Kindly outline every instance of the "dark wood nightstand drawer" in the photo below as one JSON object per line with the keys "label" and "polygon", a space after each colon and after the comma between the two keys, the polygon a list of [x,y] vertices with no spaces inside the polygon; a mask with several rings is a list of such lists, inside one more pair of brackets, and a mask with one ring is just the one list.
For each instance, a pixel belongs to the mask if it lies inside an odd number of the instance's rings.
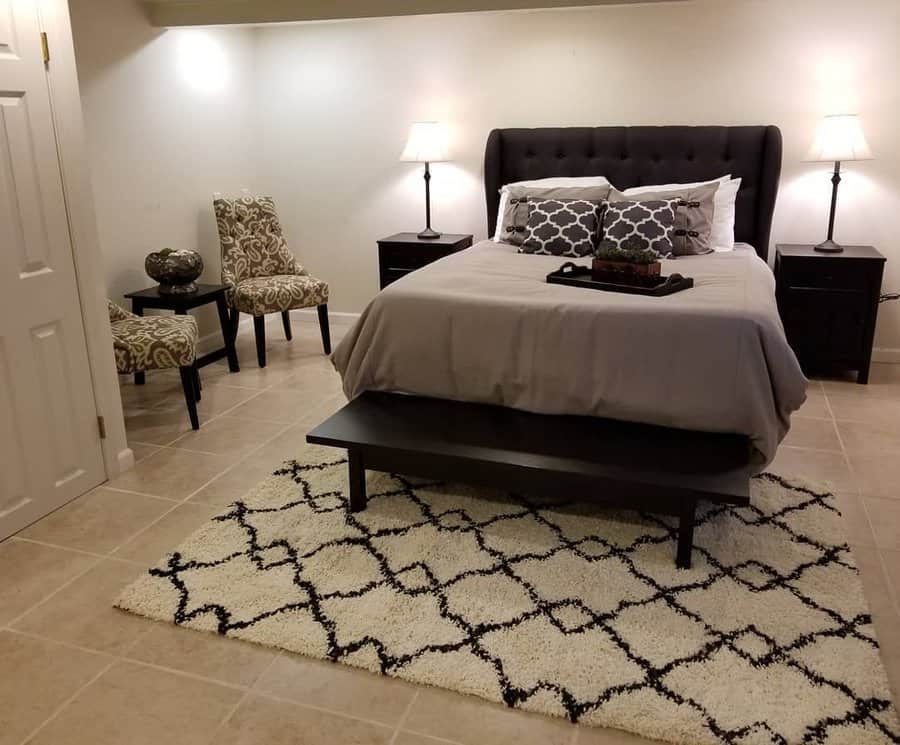
{"label": "dark wood nightstand drawer", "polygon": [[794,261],[785,266],[782,275],[782,281],[789,287],[822,288],[856,290],[863,289],[872,279],[874,273],[872,267],[858,262],[844,262],[831,260],[827,266],[816,265],[815,260],[808,261]]}
{"label": "dark wood nightstand drawer", "polygon": [[446,249],[436,251],[428,248],[412,252],[407,248],[393,244],[381,244],[379,248],[379,256],[381,264],[388,270],[402,270],[411,271],[425,266],[449,254]]}

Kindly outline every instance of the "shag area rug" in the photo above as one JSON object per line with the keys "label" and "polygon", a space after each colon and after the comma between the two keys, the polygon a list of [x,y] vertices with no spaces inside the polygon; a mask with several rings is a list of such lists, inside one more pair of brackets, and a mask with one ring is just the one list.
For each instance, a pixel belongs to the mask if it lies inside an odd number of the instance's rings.
{"label": "shag area rug", "polygon": [[369,506],[356,515],[347,510],[346,461],[333,449],[311,447],[195,533],[123,593],[116,605],[144,616],[277,647],[584,723],[618,728],[676,743],[900,743],[900,730],[858,573],[846,544],[834,498],[767,474],[754,480],[751,508],[706,507],[698,521],[692,570],[675,569],[675,521],[648,513],[604,511],[576,501],[539,499],[369,472]]}

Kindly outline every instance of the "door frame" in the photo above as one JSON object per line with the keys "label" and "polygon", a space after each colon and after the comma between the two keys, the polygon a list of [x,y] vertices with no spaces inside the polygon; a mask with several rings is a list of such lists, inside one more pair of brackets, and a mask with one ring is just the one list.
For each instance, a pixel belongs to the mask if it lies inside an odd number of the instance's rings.
{"label": "door frame", "polygon": [[104,262],[99,240],[84,128],[71,25],[67,0],[34,0],[38,10],[41,29],[47,34],[51,60],[47,67],[51,105],[76,278],[97,415],[103,417],[106,435],[101,444],[107,479],[111,479],[134,466],[134,455],[127,442],[119,384],[108,317]]}

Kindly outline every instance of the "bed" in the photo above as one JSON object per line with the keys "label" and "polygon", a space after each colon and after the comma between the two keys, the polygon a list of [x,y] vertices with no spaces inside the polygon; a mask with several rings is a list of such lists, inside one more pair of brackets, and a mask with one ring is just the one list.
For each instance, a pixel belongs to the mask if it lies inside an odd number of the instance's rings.
{"label": "bed", "polygon": [[[772,276],[765,261],[781,163],[781,138],[777,127],[645,127],[518,129],[495,130],[489,135],[485,157],[485,187],[489,234],[493,234],[502,184],[553,176],[605,176],[619,188],[712,179],[727,173],[743,179],[736,203],[734,251],[665,261],[664,272],[676,271],[695,278],[694,289],[664,298],[646,298],[546,284],[544,277],[562,263],[558,257],[524,256],[507,244],[484,241],[395,282],[375,298],[333,354],[351,404],[309,435],[311,441],[348,447],[357,493],[365,467],[404,466],[417,476],[452,472],[459,479],[494,485],[545,487],[581,488],[596,494],[615,481],[627,504],[644,503],[681,515],[681,537],[689,538],[697,498],[746,503],[750,475],[770,461],[805,396],[806,382],[777,317]],[[690,563],[690,546],[679,544],[679,565]],[[523,453],[546,459],[521,470]],[[553,434],[556,444],[539,434],[523,435],[523,428]],[[415,414],[416,407],[429,409],[428,419]],[[447,433],[446,422],[455,422],[457,434]],[[563,478],[584,470],[582,481]],[[355,509],[366,504],[357,494]]]}

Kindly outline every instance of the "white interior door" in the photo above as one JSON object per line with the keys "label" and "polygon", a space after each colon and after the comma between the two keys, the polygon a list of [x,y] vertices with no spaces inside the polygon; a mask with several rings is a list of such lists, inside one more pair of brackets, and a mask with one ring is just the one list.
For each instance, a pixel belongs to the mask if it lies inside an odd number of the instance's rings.
{"label": "white interior door", "polygon": [[105,475],[65,205],[35,0],[0,0],[0,538],[5,537],[103,481]]}

